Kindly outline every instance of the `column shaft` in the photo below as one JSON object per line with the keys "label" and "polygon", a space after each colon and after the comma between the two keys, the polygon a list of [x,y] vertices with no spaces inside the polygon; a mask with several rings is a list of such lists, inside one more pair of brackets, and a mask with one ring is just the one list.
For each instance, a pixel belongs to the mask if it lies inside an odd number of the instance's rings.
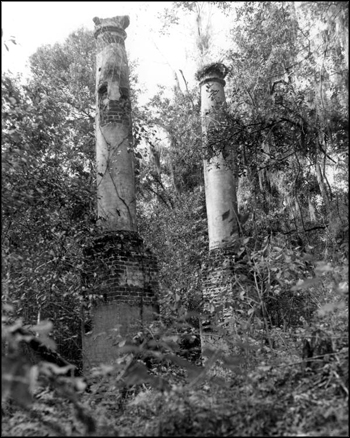
{"label": "column shaft", "polygon": [[131,115],[129,79],[129,73],[124,41],[126,37],[125,29],[129,23],[129,18],[124,16],[107,19],[95,18],[95,37],[97,41],[96,84],[96,148],[98,213],[101,227],[105,230],[136,230],[136,213],[135,190],[134,159],[132,147]]}

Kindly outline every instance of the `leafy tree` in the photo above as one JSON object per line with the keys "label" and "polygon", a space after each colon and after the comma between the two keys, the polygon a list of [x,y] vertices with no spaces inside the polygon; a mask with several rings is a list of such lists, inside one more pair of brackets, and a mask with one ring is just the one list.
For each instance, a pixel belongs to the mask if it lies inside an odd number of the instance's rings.
{"label": "leafy tree", "polygon": [[[265,209],[265,213],[280,210],[280,224],[288,222],[287,217],[293,220],[294,227],[283,228],[285,232],[293,230],[304,232],[320,221],[322,226],[328,224],[330,189],[325,172],[325,168],[343,157],[338,148],[342,149],[346,136],[344,112],[339,105],[329,105],[327,109],[342,119],[345,125],[333,125],[333,132],[328,130],[326,145],[319,141],[320,136],[325,129],[320,122],[320,117],[316,108],[316,92],[314,78],[319,54],[312,49],[305,36],[306,29],[300,28],[294,4],[265,2],[255,3],[247,2],[238,11],[239,24],[233,31],[233,36],[239,50],[231,50],[228,54],[231,70],[228,87],[228,96],[233,124],[228,123],[228,130],[225,136],[239,144],[239,163],[240,173],[247,172],[253,191],[257,194],[258,208]],[[317,201],[322,196],[322,207]],[[332,142],[337,136],[340,141]],[[336,92],[333,101],[338,100]]]}
{"label": "leafy tree", "polygon": [[[2,98],[3,112],[3,144],[2,148],[3,170],[3,180],[2,195],[4,268],[3,272],[7,292],[3,298],[16,306],[16,314],[22,316],[27,324],[34,324],[38,321],[48,318],[57,321],[62,321],[62,325],[56,324],[58,344],[62,342],[67,350],[67,356],[77,357],[75,351],[79,350],[80,318],[79,285],[79,266],[81,262],[79,251],[79,244],[84,234],[90,235],[93,199],[93,195],[88,184],[82,186],[81,181],[89,181],[90,175],[84,169],[83,162],[69,150],[69,143],[64,132],[57,134],[56,130],[50,127],[51,110],[55,110],[45,92],[44,87],[42,92],[32,95],[13,78],[5,76],[3,80]],[[47,102],[41,105],[38,96]]]}
{"label": "leafy tree", "polygon": [[199,310],[200,299],[200,279],[201,259],[207,245],[207,231],[203,185],[201,138],[198,91],[188,89],[183,93],[179,86],[174,86],[173,96],[168,97],[162,89],[148,103],[148,124],[155,129],[157,140],[152,138],[140,148],[139,172],[138,209],[140,233],[149,247],[157,256],[159,268],[159,277],[161,293],[160,299],[163,317],[168,321],[188,310]]}
{"label": "leafy tree", "polygon": [[[75,62],[80,58],[82,65],[86,65],[84,54],[90,54],[90,48],[82,30],[70,37],[68,54],[59,46],[42,48],[31,58],[33,77],[23,86],[17,78],[3,75],[2,95],[3,145],[2,149],[3,159],[3,249],[5,253],[3,274],[9,292],[4,297],[16,306],[16,314],[21,315],[27,324],[34,324],[38,321],[48,318],[55,321],[55,331],[53,335],[65,356],[78,364],[80,360],[80,334],[81,312],[80,275],[82,267],[81,245],[94,232],[95,214],[93,128],[92,106],[85,103],[91,90],[88,73]],[[75,76],[75,81],[69,81],[70,75]]]}

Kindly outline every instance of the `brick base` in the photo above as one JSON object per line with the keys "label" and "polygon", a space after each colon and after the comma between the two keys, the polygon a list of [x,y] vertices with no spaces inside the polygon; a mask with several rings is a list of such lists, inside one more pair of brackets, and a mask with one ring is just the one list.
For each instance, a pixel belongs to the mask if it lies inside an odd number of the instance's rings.
{"label": "brick base", "polygon": [[86,299],[86,303],[90,303],[90,310],[84,310],[83,349],[83,356],[84,370],[102,363],[109,363],[117,358],[117,344],[123,339],[135,336],[144,326],[154,320],[158,311],[157,304],[157,296],[158,290],[156,258],[144,246],[142,240],[136,232],[124,231],[118,231],[99,236],[90,247],[85,248],[85,266],[83,280],[84,295]]}
{"label": "brick base", "polygon": [[203,298],[204,302],[204,314],[211,315],[215,313],[219,310],[222,312],[232,309],[235,297],[235,293],[233,288],[234,268],[234,261],[235,249],[233,248],[228,247],[224,248],[218,248],[211,250],[207,261],[203,264],[202,269]]}
{"label": "brick base", "polygon": [[212,249],[207,260],[203,265],[202,270],[203,300],[204,301],[201,328],[201,335],[202,355],[205,362],[206,358],[205,349],[215,350],[219,349],[226,353],[231,353],[229,338],[229,334],[226,328],[222,324],[225,318],[229,318],[234,312],[235,301],[237,303],[237,295],[239,292],[234,286],[234,259],[235,249],[230,247]]}

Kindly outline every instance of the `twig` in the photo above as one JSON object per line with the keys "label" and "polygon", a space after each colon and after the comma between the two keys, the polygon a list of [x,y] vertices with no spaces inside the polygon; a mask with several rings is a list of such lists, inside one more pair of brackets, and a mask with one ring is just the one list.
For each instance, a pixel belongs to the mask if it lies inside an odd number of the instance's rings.
{"label": "twig", "polygon": [[333,375],[335,376],[339,383],[341,387],[344,391],[346,393],[347,397],[349,396],[349,392],[348,388],[344,385],[344,383],[338,373],[334,370],[332,370]]}

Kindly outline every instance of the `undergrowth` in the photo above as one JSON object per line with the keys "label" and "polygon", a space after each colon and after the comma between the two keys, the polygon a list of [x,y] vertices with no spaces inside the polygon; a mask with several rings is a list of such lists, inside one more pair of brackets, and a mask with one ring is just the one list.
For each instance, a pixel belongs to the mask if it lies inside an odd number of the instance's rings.
{"label": "undergrowth", "polygon": [[[30,363],[22,353],[20,344],[28,340],[17,331],[21,323],[12,321],[5,309],[3,337],[2,402],[2,436],[262,436],[348,436],[348,298],[347,267],[345,263],[334,266],[325,262],[315,263],[315,274],[307,284],[309,290],[316,287],[317,309],[308,321],[301,316],[299,325],[265,326],[259,316],[250,312],[250,320],[236,320],[241,329],[235,335],[236,355],[225,356],[216,351],[204,352],[209,359],[202,365],[196,340],[196,331],[185,317],[175,325],[167,327],[158,322],[150,331],[140,334],[131,341],[120,343],[120,357],[115,363],[90,370],[84,377],[70,376],[70,367],[60,367],[48,362]],[[50,324],[34,327],[44,342],[53,347],[48,334],[51,329]],[[295,283],[294,291],[303,291],[307,277]],[[213,370],[219,358],[224,372],[218,377]]]}

